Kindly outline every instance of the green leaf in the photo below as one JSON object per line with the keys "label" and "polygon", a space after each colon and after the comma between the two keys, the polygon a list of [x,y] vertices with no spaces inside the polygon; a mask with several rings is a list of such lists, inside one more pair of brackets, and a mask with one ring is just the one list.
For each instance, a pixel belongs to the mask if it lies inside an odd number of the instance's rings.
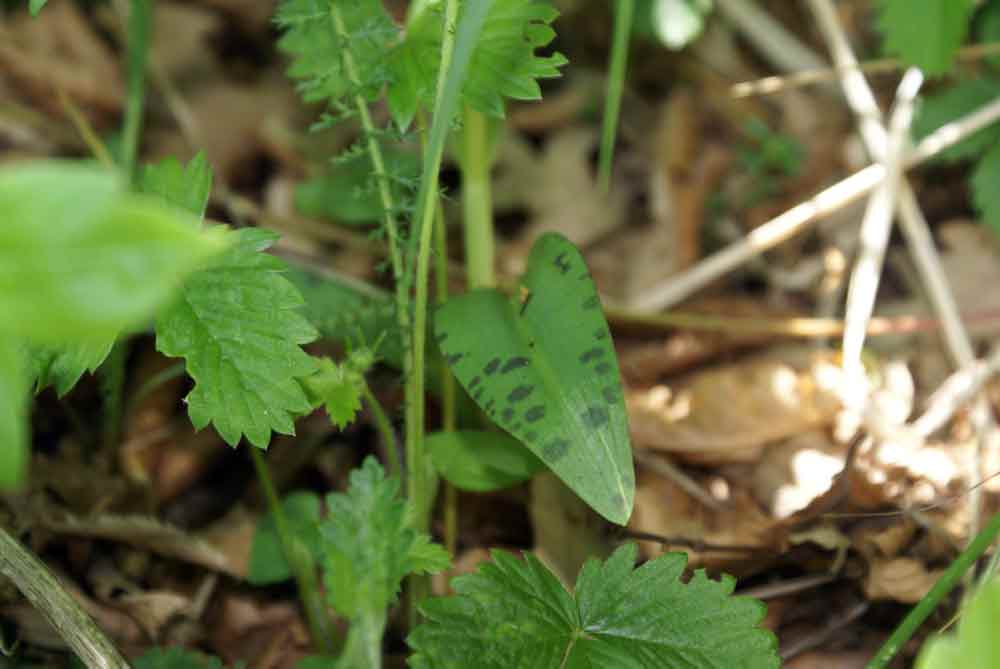
{"label": "green leaf", "polygon": [[[358,93],[372,100],[383,88],[388,78],[386,54],[399,38],[401,32],[386,13],[380,0],[284,0],[278,9],[274,20],[284,33],[278,43],[280,49],[294,57],[288,75],[300,81],[299,90],[307,102],[325,101],[343,102],[345,97]],[[350,54],[362,89],[356,91],[344,68],[344,51]],[[340,39],[334,24],[331,7],[339,11],[348,38]]]}
{"label": "green leaf", "polygon": [[189,416],[198,430],[211,422],[225,441],[234,447],[244,434],[255,447],[266,448],[273,431],[294,435],[294,417],[312,409],[299,380],[315,372],[316,364],[300,347],[316,338],[316,331],[297,310],[304,304],[300,293],[280,274],[285,267],[281,259],[261,252],[273,244],[278,235],[262,229],[238,230],[238,243],[208,268],[190,277],[177,300],[156,320],[157,349],[170,357],[185,357],[188,372],[197,384],[187,399]]}
{"label": "green leaf", "polygon": [[[273,514],[269,513],[258,521],[253,538],[247,576],[247,580],[254,585],[268,585],[288,580],[292,575],[277,529]],[[289,493],[280,503],[291,536],[301,541],[317,560],[320,554],[319,541],[317,530],[320,520],[320,499],[315,493],[303,491]]]}
{"label": "green leaf", "polygon": [[981,587],[963,614],[959,623],[957,635],[937,636],[928,640],[921,651],[916,664],[917,669],[951,669],[959,667],[963,669],[994,669],[1000,666],[1000,646],[996,642],[996,622],[1000,617],[1000,582],[993,580]]}
{"label": "green leaf", "polygon": [[221,669],[223,663],[216,657],[178,647],[153,647],[134,660],[135,669]]}
{"label": "green leaf", "polygon": [[157,308],[172,298],[181,280],[226,248],[226,233],[220,230],[199,232],[188,215],[143,196],[129,194],[116,174],[85,164],[66,161],[41,161],[0,168],[0,313],[4,313],[0,331],[25,338],[33,343],[106,342],[124,331],[144,324]]}
{"label": "green leaf", "polygon": [[613,522],[625,525],[632,511],[635,483],[626,413],[615,352],[594,284],[579,251],[562,236],[551,232],[539,238],[531,251],[520,294],[510,299],[495,290],[478,290],[449,300],[437,311],[435,323],[436,339],[455,376],[480,407],[499,425],[523,442],[593,509]]}
{"label": "green leaf", "polygon": [[[986,3],[976,18],[976,37],[978,42],[983,43],[993,43],[1000,42],[1000,4],[996,3]],[[1000,55],[991,55],[984,58],[985,61],[995,68],[1000,66]]]}
{"label": "green leaf", "polygon": [[488,492],[510,487],[527,480],[544,468],[544,464],[518,441],[502,433],[482,431],[435,432],[425,438],[425,446],[438,473],[458,489],[476,492]]}
{"label": "green leaf", "polygon": [[46,4],[48,0],[29,0],[29,9],[32,16],[37,16],[40,11]]}
{"label": "green leaf", "polygon": [[687,556],[672,552],[634,569],[637,549],[634,543],[620,547],[606,562],[590,559],[579,574],[574,594],[570,594],[533,554],[525,554],[523,561],[503,551],[492,551],[493,562],[481,565],[477,573],[452,579],[456,596],[426,600],[420,607],[427,621],[416,628],[407,641],[415,653],[410,666],[437,669],[506,669],[513,666],[522,669],[592,669],[610,667],[621,669],[700,668],[767,669],[781,666],[774,634],[757,626],[766,612],[763,603],[745,597],[731,597],[735,581],[730,576],[714,582],[699,569],[687,583],[681,581]]}
{"label": "green leaf", "polygon": [[[476,110],[497,118],[504,118],[504,99],[535,100],[542,98],[537,79],[559,77],[559,68],[569,62],[560,53],[547,56],[536,55],[535,51],[549,44],[556,35],[550,24],[559,14],[551,4],[534,0],[494,0],[472,53],[468,72],[461,89],[464,102]],[[415,16],[408,27],[406,38],[388,58],[392,78],[388,96],[394,119],[400,127],[407,128],[419,106],[431,107],[435,98],[443,27],[439,3],[435,3]],[[468,10],[469,3],[463,3],[459,17]]]}
{"label": "green leaf", "polygon": [[63,397],[72,389],[84,373],[96,371],[108,356],[114,344],[114,338],[103,341],[91,341],[54,346],[34,346],[29,351],[29,366],[34,383],[36,393],[51,385],[55,388],[58,396]]}
{"label": "green leaf", "polygon": [[984,220],[996,233],[1000,234],[1000,144],[996,144],[987,151],[979,161],[971,178],[971,183],[975,205],[982,215]]}
{"label": "green leaf", "polygon": [[158,195],[171,204],[203,218],[211,192],[212,172],[204,152],[200,152],[184,167],[175,157],[169,157],[156,164],[145,166],[140,177],[140,190],[146,193]]}
{"label": "green leaf", "polygon": [[[324,174],[297,185],[295,191],[295,204],[298,211],[307,216],[330,219],[338,223],[350,225],[362,225],[380,222],[384,211],[374,180],[370,158],[366,154],[353,157],[346,161],[338,161]],[[390,191],[394,202],[405,202],[412,197],[411,188],[406,187],[406,183],[415,183],[419,176],[420,158],[416,152],[382,146],[386,172],[392,176]]]}
{"label": "green leaf", "polygon": [[[991,102],[1000,94],[1000,80],[989,77],[964,78],[941,92],[925,98],[914,123],[914,135],[917,140],[922,139],[942,126]],[[954,161],[977,157],[983,152],[1000,142],[1000,124],[994,123],[980,130],[940,153],[939,158],[948,161]]]}
{"label": "green leaf", "polygon": [[345,365],[339,365],[328,358],[318,358],[318,372],[302,379],[302,384],[313,407],[323,405],[332,423],[339,429],[344,429],[355,417],[361,409],[361,398],[364,388],[365,380],[361,375],[351,370]]}
{"label": "green leaf", "polygon": [[883,50],[886,54],[899,56],[905,64],[921,68],[927,76],[933,76],[945,73],[950,69],[957,51],[965,39],[974,5],[974,0],[881,0],[878,24],[884,38]]}
{"label": "green leaf", "polygon": [[24,368],[23,352],[20,345],[12,338],[0,335],[0,489],[8,489],[19,484],[22,480],[27,466],[29,444],[28,439],[28,402],[30,395],[30,381]]}
{"label": "green leaf", "polygon": [[447,551],[430,543],[429,538],[412,530],[406,519],[406,506],[398,496],[398,481],[394,478],[385,478],[383,470],[374,458],[368,457],[360,468],[351,472],[347,494],[332,494],[327,497],[328,513],[320,528],[325,578],[330,603],[338,613],[352,620],[343,656],[338,666],[353,669],[381,666],[381,640],[385,628],[387,607],[395,601],[403,578],[409,574],[441,571],[449,566]]}

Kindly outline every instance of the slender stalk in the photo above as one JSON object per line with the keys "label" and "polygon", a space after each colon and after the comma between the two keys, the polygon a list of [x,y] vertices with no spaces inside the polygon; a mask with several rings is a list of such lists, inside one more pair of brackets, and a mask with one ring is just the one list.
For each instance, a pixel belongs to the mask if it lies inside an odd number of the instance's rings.
{"label": "slender stalk", "polygon": [[603,192],[609,192],[615,139],[627,66],[628,52],[635,5],[635,0],[619,0],[615,4],[615,18],[611,57],[608,76],[608,88],[604,113],[598,172],[599,183]]}
{"label": "slender stalk", "polygon": [[128,669],[129,665],[102,631],[74,598],[70,596],[47,567],[8,532],[0,526],[0,574],[10,579],[24,595],[45,617],[82,662],[90,669]]}
{"label": "slender stalk", "polygon": [[286,558],[297,584],[305,615],[312,639],[318,651],[326,655],[334,655],[338,649],[337,638],[332,626],[330,617],[321,595],[316,574],[316,568],[311,554],[306,546],[292,534],[272,481],[265,461],[259,449],[251,446],[249,449],[256,473],[267,502],[271,514]]}
{"label": "slender stalk", "polygon": [[[435,224],[435,274],[436,302],[441,305],[448,299],[447,250],[447,233],[443,210],[440,204],[437,208]],[[442,420],[442,431],[454,431],[456,427],[456,389],[455,380],[446,361],[442,359],[440,368],[441,378]],[[458,509],[457,492],[452,484],[444,482],[444,540],[446,549],[454,556],[456,552],[458,528]]]}
{"label": "slender stalk", "polygon": [[110,452],[117,448],[120,437],[124,401],[125,365],[127,354],[127,342],[120,340],[115,342],[107,358],[101,365],[99,369],[100,390],[102,398],[103,446]]}
{"label": "slender stalk", "polygon": [[491,287],[496,285],[494,266],[495,251],[490,170],[492,162],[489,120],[482,114],[468,107],[464,111],[462,177],[462,193],[467,275],[470,288]]}
{"label": "slender stalk", "polygon": [[1000,514],[995,514],[980,533],[971,541],[966,549],[953,561],[931,589],[914,607],[899,625],[867,665],[865,669],[884,669],[892,659],[943,599],[959,582],[969,567],[990,547],[1000,530]]}
{"label": "slender stalk", "polygon": [[362,395],[372,415],[377,430],[384,445],[387,464],[390,475],[399,478],[403,475],[398,452],[398,445],[395,433],[390,421],[383,407],[368,385],[365,382],[362,386]]}
{"label": "slender stalk", "polygon": [[127,68],[128,90],[123,127],[122,155],[123,169],[130,183],[137,177],[138,146],[140,141],[145,95],[145,80],[152,27],[152,0],[131,0],[128,18],[127,37]]}

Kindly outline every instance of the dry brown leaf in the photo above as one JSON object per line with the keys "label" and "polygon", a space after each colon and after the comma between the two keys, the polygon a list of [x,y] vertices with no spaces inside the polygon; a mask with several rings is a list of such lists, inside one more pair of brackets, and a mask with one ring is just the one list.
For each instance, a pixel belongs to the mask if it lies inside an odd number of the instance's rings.
{"label": "dry brown leaf", "polygon": [[205,68],[211,61],[210,38],[221,29],[222,22],[216,13],[195,6],[162,1],[156,2],[153,23],[156,27],[153,33],[150,57],[157,66],[171,79],[183,78]]}
{"label": "dry brown leaf", "polygon": [[890,523],[862,524],[852,529],[851,534],[851,543],[861,554],[869,559],[880,558],[893,558],[898,556],[910,543],[916,532],[916,524],[906,516],[890,518]]}
{"label": "dry brown leaf", "polygon": [[759,458],[765,446],[799,433],[831,424],[840,408],[840,403],[833,391],[835,378],[840,374],[828,355],[817,352],[794,364],[774,357],[762,357],[697,373],[688,382],[626,393],[633,442],[637,445],[666,451],[683,460],[701,464],[753,461]]}
{"label": "dry brown leaf", "polygon": [[847,446],[833,443],[825,432],[811,431],[793,437],[783,443],[767,448],[754,472],[753,489],[756,498],[775,518],[786,518],[803,509],[831,488],[835,478],[842,470],[846,460]]}
{"label": "dry brown leaf", "polygon": [[864,582],[865,596],[871,600],[892,600],[909,604],[916,603],[926,594],[942,574],[943,570],[928,570],[925,565],[915,559],[902,557],[889,559],[873,559],[869,564],[869,572]]}
{"label": "dry brown leaf", "polygon": [[663,545],[657,542],[641,541],[639,546],[644,558],[651,559],[670,550],[685,550],[690,556],[690,567],[704,567],[724,569],[745,560],[753,549],[766,549],[771,547],[771,535],[775,522],[763,514],[748,492],[740,488],[730,488],[726,490],[725,508],[719,511],[709,509],[686,493],[673,481],[640,469],[637,484],[634,511],[628,526],[634,531],[651,533],[664,537],[690,542],[749,549],[745,551],[696,551],[683,543]]}

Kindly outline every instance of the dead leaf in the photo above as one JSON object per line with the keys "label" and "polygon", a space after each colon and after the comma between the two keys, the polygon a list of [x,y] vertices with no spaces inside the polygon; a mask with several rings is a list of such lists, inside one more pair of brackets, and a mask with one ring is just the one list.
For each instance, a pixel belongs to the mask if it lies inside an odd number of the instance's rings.
{"label": "dead leaf", "polygon": [[865,596],[872,600],[893,600],[911,605],[924,597],[944,571],[942,569],[928,570],[919,560],[902,557],[889,559],[874,559],[869,564],[869,572],[864,583]]}
{"label": "dead leaf", "polygon": [[667,451],[680,459],[700,464],[755,461],[767,445],[802,432],[831,424],[841,406],[832,388],[840,370],[832,362],[829,354],[816,352],[794,365],[774,356],[760,357],[694,374],[687,382],[626,393],[633,442],[637,445]]}

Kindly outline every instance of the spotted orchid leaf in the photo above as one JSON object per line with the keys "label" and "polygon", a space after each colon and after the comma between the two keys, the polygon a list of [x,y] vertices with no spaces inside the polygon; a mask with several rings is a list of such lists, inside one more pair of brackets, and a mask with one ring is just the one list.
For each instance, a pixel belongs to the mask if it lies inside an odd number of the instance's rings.
{"label": "spotted orchid leaf", "polygon": [[497,424],[521,441],[592,508],[612,522],[626,524],[633,506],[635,479],[620,376],[611,337],[592,278],[578,250],[563,236],[551,232],[541,237],[532,249],[518,295],[508,297],[494,290],[483,289],[450,299],[436,313],[435,337],[455,376],[483,411]]}

